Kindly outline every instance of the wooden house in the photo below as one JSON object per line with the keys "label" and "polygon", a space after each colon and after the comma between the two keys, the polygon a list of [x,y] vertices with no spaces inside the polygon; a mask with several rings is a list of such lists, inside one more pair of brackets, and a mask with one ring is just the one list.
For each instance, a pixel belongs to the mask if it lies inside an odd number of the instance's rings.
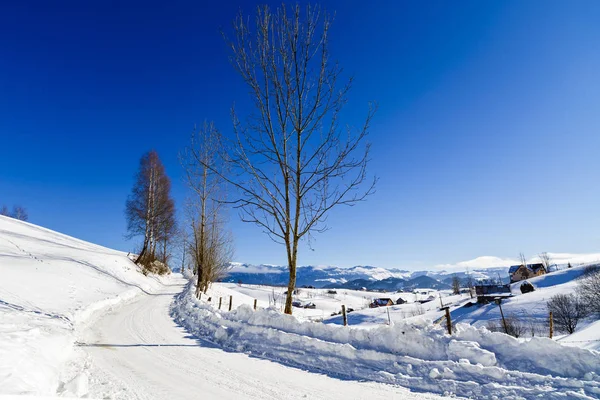
{"label": "wooden house", "polygon": [[511,283],[512,283],[542,275],[547,273],[546,269],[543,264],[539,263],[535,264],[518,265],[511,266],[509,270],[509,274]]}
{"label": "wooden house", "polygon": [[391,298],[377,298],[373,300],[373,302],[368,306],[371,308],[383,307],[395,305]]}

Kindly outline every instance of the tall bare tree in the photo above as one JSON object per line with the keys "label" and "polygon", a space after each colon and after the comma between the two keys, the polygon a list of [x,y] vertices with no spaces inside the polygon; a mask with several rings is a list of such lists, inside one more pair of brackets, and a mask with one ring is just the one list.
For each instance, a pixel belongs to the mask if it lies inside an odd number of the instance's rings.
{"label": "tall bare tree", "polygon": [[296,282],[296,269],[300,239],[311,239],[312,234],[326,230],[326,216],[331,209],[339,205],[354,205],[374,192],[376,178],[370,179],[367,174],[370,146],[366,139],[375,108],[370,106],[363,125],[357,130],[341,124],[342,110],[347,101],[352,80],[342,84],[342,70],[338,63],[331,61],[329,51],[330,17],[318,6],[283,6],[273,11],[267,6],[258,7],[254,23],[240,14],[234,24],[235,35],[228,42],[232,53],[231,62],[249,89],[255,108],[244,123],[232,112],[236,137],[229,150],[228,157],[233,175],[227,180],[240,191],[236,202],[244,221],[256,224],[273,240],[285,245],[289,270],[288,292],[285,305],[285,313],[292,314],[292,295]]}
{"label": "tall bare tree", "polygon": [[224,186],[225,182],[223,177],[226,175],[224,161],[219,155],[223,146],[222,138],[219,132],[212,123],[205,122],[201,128],[192,134],[190,146],[181,154],[180,159],[186,175],[187,184],[192,194],[188,203],[188,212],[192,233],[189,245],[190,253],[194,262],[194,269],[197,276],[197,297],[201,291],[206,292],[210,283],[218,280],[224,276],[232,257],[232,242],[230,234],[225,229],[224,222],[225,190]]}
{"label": "tall bare tree", "polygon": [[134,185],[126,203],[126,215],[128,226],[128,234],[130,238],[140,235],[144,236],[142,248],[138,257],[136,263],[145,265],[152,262],[156,257],[156,246],[163,240],[167,240],[172,233],[171,227],[175,226],[175,206],[170,194],[170,181],[165,172],[164,167],[156,151],[150,151],[142,156]]}
{"label": "tall bare tree", "polygon": [[540,261],[544,267],[546,271],[546,272],[550,272],[550,267],[552,264],[552,260],[550,256],[547,252],[541,252],[543,253],[539,254]]}

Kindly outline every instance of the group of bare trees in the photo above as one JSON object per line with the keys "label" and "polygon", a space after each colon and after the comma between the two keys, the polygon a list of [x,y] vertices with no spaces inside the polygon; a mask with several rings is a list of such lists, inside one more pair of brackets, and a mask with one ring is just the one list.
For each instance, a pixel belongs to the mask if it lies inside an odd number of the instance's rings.
{"label": "group of bare trees", "polygon": [[[194,133],[190,146],[180,155],[190,193],[186,208],[186,216],[189,233],[182,263],[187,253],[197,275],[197,291],[206,290],[209,283],[221,277],[231,256],[231,240],[224,227],[224,208],[227,204],[238,210],[243,221],[258,225],[273,240],[285,246],[290,275],[284,312],[292,314],[292,296],[296,283],[296,270],[301,242],[326,229],[325,221],[330,210],[339,205],[354,205],[373,193],[376,179],[367,175],[370,145],[366,140],[375,107],[371,106],[361,127],[355,130],[342,123],[342,112],[353,81],[342,82],[342,69],[330,56],[328,43],[331,24],[330,17],[318,6],[282,6],[273,11],[267,6],[259,6],[254,20],[239,14],[234,22],[233,35],[226,40],[231,52],[231,62],[249,91],[253,111],[242,120],[233,109],[232,115],[234,135],[225,139],[212,123],[207,123]],[[153,250],[161,235],[153,226],[158,214],[152,214],[156,203],[148,203],[163,185],[161,163],[159,169],[145,167],[146,163],[159,165],[143,158],[138,183],[127,206],[131,234],[144,234],[144,243],[140,257]],[[228,188],[229,198],[225,197],[225,184]]]}
{"label": "group of bare trees", "polygon": [[177,230],[177,223],[175,215],[175,205],[170,193],[171,183],[165,172],[164,167],[156,151],[150,151],[142,156],[134,185],[126,203],[126,213],[129,237],[143,236],[143,242],[135,262],[151,270],[157,260],[166,266],[168,262],[169,254],[169,244],[172,240]]}
{"label": "group of bare trees", "polygon": [[25,221],[29,220],[28,219],[28,215],[27,210],[23,207],[19,205],[14,205],[11,211],[8,207],[9,206],[3,205],[0,209],[0,215],[6,216],[20,220]]}
{"label": "group of bare trees", "polygon": [[[539,257],[540,262],[544,267],[547,272],[550,272],[551,267],[555,265],[553,260],[550,254],[546,252],[541,252],[543,253],[538,254],[538,259]],[[519,257],[521,265],[527,266],[527,260],[524,254],[525,253],[520,252]]]}

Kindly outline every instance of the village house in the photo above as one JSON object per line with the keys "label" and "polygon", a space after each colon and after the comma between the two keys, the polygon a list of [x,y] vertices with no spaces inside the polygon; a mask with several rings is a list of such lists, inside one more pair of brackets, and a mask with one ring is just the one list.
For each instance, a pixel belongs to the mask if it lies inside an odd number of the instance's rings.
{"label": "village house", "polygon": [[509,270],[510,279],[511,283],[512,283],[527,279],[542,275],[547,273],[546,269],[542,263],[538,263],[536,264],[532,264],[522,265],[524,264],[519,265],[511,266]]}
{"label": "village house", "polygon": [[383,307],[395,305],[391,298],[378,298],[373,300],[373,302],[368,306],[371,308]]}

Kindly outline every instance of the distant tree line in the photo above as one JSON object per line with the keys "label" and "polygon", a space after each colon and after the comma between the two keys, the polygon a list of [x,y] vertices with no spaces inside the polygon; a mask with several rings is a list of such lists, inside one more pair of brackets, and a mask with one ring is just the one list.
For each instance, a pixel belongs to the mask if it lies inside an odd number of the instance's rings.
{"label": "distant tree line", "polygon": [[19,205],[14,205],[11,211],[6,205],[3,205],[0,209],[0,215],[6,216],[20,220],[24,221],[28,221],[28,215],[27,210],[23,207]]}

